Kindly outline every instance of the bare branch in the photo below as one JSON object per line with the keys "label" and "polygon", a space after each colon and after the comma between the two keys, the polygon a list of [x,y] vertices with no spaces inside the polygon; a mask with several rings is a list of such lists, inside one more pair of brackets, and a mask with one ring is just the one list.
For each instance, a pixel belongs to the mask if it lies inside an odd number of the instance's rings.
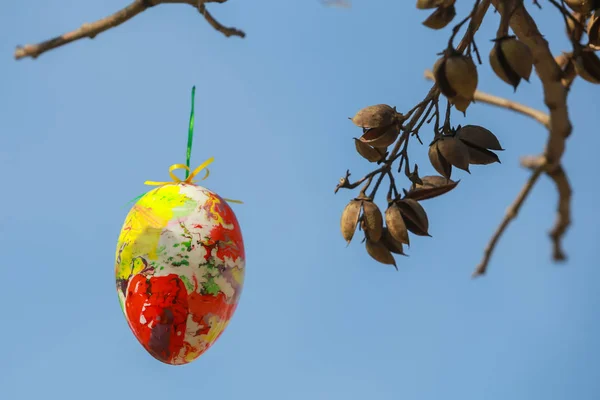
{"label": "bare branch", "polygon": [[502,234],[511,220],[515,218],[521,206],[542,172],[546,172],[555,182],[559,195],[557,221],[550,235],[554,245],[553,259],[557,261],[564,260],[566,257],[562,249],[562,238],[570,224],[570,209],[571,189],[566,175],[561,165],[561,159],[565,149],[565,142],[572,129],[567,108],[568,83],[563,82],[563,72],[560,64],[566,65],[567,59],[559,57],[557,61],[549,50],[548,44],[539,31],[535,22],[524,7],[522,2],[517,0],[492,0],[495,7],[502,13],[506,10],[515,8],[510,21],[510,26],[519,39],[525,43],[533,52],[535,69],[542,83],[544,91],[544,100],[550,111],[550,119],[549,124],[543,124],[549,129],[549,136],[543,156],[524,160],[523,164],[533,169],[532,175],[513,204],[508,211],[486,248],[483,259],[474,272],[473,277],[479,276],[485,273],[492,252]]}
{"label": "bare branch", "polygon": [[214,18],[207,10],[205,5],[206,1],[199,1],[197,6],[199,11],[205,18],[208,23],[215,29],[223,34],[227,37],[236,36],[244,38],[246,34],[242,31],[232,27],[225,27]]}
{"label": "bare branch", "polygon": [[483,275],[486,271],[492,254],[496,246],[498,241],[508,226],[510,222],[516,218],[520,209],[543,171],[545,164],[537,167],[532,174],[523,187],[515,200],[508,209],[503,219],[485,249],[483,259],[479,265],[476,268],[472,275],[473,278]]}
{"label": "bare branch", "polygon": [[[545,113],[541,111],[516,102],[500,97],[496,96],[477,90],[474,95],[474,101],[484,103],[502,108],[505,108],[528,116],[536,120],[546,127],[549,127],[549,116]],[[433,81],[436,81],[431,70],[426,70],[424,74],[426,79]]]}
{"label": "bare branch", "polygon": [[[562,247],[562,239],[571,223],[571,200],[572,190],[566,173],[561,165],[552,170],[545,171],[555,184],[559,197],[557,208],[557,215],[555,224],[550,234],[553,244],[553,261],[563,261],[567,259]],[[543,164],[543,158],[539,157],[524,157],[521,161],[521,165],[534,170]]]}
{"label": "bare branch", "polygon": [[544,92],[544,100],[550,112],[550,122],[549,137],[544,154],[549,164],[559,164],[565,149],[565,140],[570,135],[572,128],[569,118],[567,106],[567,99],[568,91],[562,83],[562,71],[551,52],[549,48],[548,43],[540,33],[536,24],[521,2],[516,0],[508,1],[492,0],[494,6],[502,12],[503,7],[513,7],[516,3],[516,8],[510,20],[510,25],[516,36],[530,48],[533,54],[535,69],[542,83]]}
{"label": "bare branch", "polygon": [[17,48],[14,55],[15,59],[21,59],[27,57],[35,58],[45,52],[65,45],[72,42],[86,37],[92,39],[99,34],[117,26],[127,21],[151,7],[161,4],[187,4],[197,8],[211,26],[228,37],[233,36],[245,37],[245,33],[237,29],[224,27],[206,10],[205,3],[224,3],[228,0],[135,0],[133,3],[109,16],[92,23],[85,23],[79,28],[75,30],[37,44],[30,44]]}

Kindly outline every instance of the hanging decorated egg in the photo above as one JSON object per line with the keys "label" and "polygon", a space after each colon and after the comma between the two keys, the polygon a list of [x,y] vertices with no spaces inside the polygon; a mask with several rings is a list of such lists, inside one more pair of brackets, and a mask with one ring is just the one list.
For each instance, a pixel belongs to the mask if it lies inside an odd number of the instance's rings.
{"label": "hanging decorated egg", "polygon": [[118,240],[115,270],[117,290],[121,306],[129,326],[140,343],[154,357],[162,362],[174,365],[189,363],[205,352],[219,337],[229,322],[236,308],[243,286],[245,267],[244,245],[239,224],[234,213],[224,198],[203,187],[193,184],[191,180],[197,171],[185,181],[180,181],[173,175],[175,182],[167,183],[148,183],[161,185],[142,196],[135,204],[127,216]]}
{"label": "hanging decorated egg", "polygon": [[[116,286],[121,307],[129,326],[137,339],[153,357],[167,364],[178,365],[192,362],[212,346],[227,326],[237,306],[242,290],[245,271],[245,255],[241,230],[235,215],[227,202],[242,202],[222,198],[214,192],[195,184],[194,177],[214,161],[212,157],[190,173],[190,159],[193,139],[195,86],[193,89],[186,158],[186,165],[174,164],[168,169],[173,182],[158,182],[146,181],[147,185],[159,186],[138,199],[128,214],[118,239],[115,268]],[[183,168],[186,172],[186,180],[181,180],[173,172]],[[202,181],[210,174],[207,168]]]}

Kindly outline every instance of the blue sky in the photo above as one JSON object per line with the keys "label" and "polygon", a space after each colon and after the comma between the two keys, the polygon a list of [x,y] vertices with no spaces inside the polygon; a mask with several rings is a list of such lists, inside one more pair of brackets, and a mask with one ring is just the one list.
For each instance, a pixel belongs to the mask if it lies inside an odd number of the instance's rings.
{"label": "blue sky", "polygon": [[[506,150],[501,155],[502,164],[472,168],[472,175],[457,171],[461,184],[445,197],[424,202],[433,238],[413,238],[409,258],[400,259],[399,272],[371,260],[358,240],[346,248],[339,232],[339,215],[352,194],[332,191],[347,167],[358,178],[371,167],[355,153],[352,137],[360,134],[347,118],[364,106],[385,102],[405,111],[423,98],[431,84],[421,77],[442,49],[450,31],[432,32],[419,25],[428,13],[415,10],[413,1],[355,0],[350,10],[323,7],[317,0],[266,0],[210,5],[210,11],[224,23],[246,30],[247,39],[224,39],[187,5],[157,6],[117,29],[42,55],[38,60],[13,61],[14,45],[41,41],[124,7],[127,1],[7,1],[0,16],[0,182],[0,239],[2,254],[0,397],[11,400],[49,398],[97,400],[138,398],[146,400],[189,397],[221,399],[512,399],[597,399],[600,395],[599,294],[599,226],[597,174],[593,164],[600,141],[596,109],[597,87],[577,80],[569,100],[574,129],[564,160],[573,186],[573,226],[565,240],[570,262],[559,267],[550,261],[551,247],[546,233],[554,223],[556,196],[553,184],[544,176],[497,249],[486,278],[469,279],[488,239],[529,174],[518,166],[518,157],[541,151],[547,132],[527,118],[483,105],[472,106],[466,119],[455,117],[455,123],[482,124],[497,134]],[[206,186],[226,197],[243,199],[246,204],[234,207],[244,233],[247,255],[246,282],[240,305],[229,327],[213,348],[192,364],[176,368],[159,363],[146,353],[131,333],[120,310],[114,285],[114,247],[131,199],[148,189],[143,181],[168,179],[168,165],[184,161],[191,85],[197,85],[196,130],[192,164],[216,157]],[[493,76],[487,64],[480,68],[480,89],[543,108],[537,77],[516,92]],[[567,49],[560,17],[548,4],[542,12],[527,3],[556,52]],[[489,13],[477,41],[486,60],[499,17]],[[414,145],[411,159],[420,162],[422,174],[432,173],[425,147]],[[459,15],[466,13],[469,2],[460,2]]]}

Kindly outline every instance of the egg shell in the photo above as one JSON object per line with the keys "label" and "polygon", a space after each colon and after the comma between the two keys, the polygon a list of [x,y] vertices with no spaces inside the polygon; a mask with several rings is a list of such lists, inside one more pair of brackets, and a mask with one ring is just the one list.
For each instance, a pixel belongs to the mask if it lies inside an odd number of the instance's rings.
{"label": "egg shell", "polygon": [[127,216],[118,240],[115,267],[116,286],[122,310],[128,323],[136,338],[151,355],[162,362],[173,365],[191,363],[213,345],[228,324],[237,306],[242,290],[245,271],[245,257],[243,239],[236,216],[226,201],[216,194],[203,187],[184,183],[172,183],[153,189],[138,200]]}

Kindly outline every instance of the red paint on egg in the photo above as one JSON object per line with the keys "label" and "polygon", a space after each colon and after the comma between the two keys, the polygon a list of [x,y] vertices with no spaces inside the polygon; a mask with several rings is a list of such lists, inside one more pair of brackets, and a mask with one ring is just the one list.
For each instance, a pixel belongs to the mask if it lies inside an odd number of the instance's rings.
{"label": "red paint on egg", "polygon": [[139,274],[131,279],[128,288],[125,307],[130,325],[135,335],[150,354],[161,361],[169,363],[174,356],[178,355],[183,347],[188,311],[188,295],[184,284],[180,278],[175,274],[157,277],[149,277]]}

